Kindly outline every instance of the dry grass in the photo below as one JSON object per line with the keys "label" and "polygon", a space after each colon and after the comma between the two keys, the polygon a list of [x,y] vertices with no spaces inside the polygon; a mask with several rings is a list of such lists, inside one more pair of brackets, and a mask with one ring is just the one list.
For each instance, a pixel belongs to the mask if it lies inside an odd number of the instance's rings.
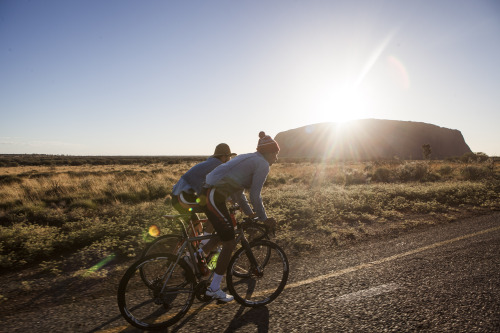
{"label": "dry grass", "polygon": [[[111,255],[116,262],[136,255],[151,238],[146,232],[153,222],[168,231],[169,227],[161,216],[172,211],[169,194],[174,183],[194,162],[180,164],[150,164],[94,166],[8,167],[0,168],[0,267],[11,269],[37,263],[47,272],[47,261],[53,266],[52,273],[64,272],[70,269],[82,270]],[[359,240],[424,224],[450,221],[465,214],[476,214],[499,209],[499,166],[485,163],[465,164],[438,161],[430,162],[392,162],[382,163],[337,163],[333,164],[297,163],[279,163],[273,166],[263,192],[263,198],[269,214],[279,220],[277,241],[292,253],[297,253]]]}

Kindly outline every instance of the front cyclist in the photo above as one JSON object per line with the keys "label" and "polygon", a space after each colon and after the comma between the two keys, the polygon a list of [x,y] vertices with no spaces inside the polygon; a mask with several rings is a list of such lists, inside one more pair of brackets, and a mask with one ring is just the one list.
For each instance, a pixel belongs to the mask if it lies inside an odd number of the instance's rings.
{"label": "front cyclist", "polygon": [[[206,203],[203,207],[208,218],[222,241],[222,249],[217,262],[213,279],[205,295],[223,302],[233,301],[234,297],[223,292],[220,287],[223,276],[226,271],[232,253],[236,245],[234,229],[225,201],[231,196],[237,200],[244,213],[251,217],[256,216],[267,225],[274,225],[276,220],[267,217],[265,209],[262,202],[261,191],[272,164],[276,162],[279,149],[277,142],[263,132],[260,131],[257,152],[240,155],[225,163],[220,165],[206,176]],[[213,248],[217,240],[215,239],[208,242],[203,248],[203,252],[206,253]],[[255,212],[251,208],[244,193],[245,189],[249,190],[251,203]]]}

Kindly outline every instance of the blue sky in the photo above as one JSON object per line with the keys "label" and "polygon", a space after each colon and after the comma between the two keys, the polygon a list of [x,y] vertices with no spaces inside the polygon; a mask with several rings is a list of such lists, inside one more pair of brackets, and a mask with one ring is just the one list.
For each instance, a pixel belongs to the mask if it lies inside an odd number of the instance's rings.
{"label": "blue sky", "polygon": [[218,143],[226,141],[236,153],[254,152],[261,129],[272,136],[282,131],[319,122],[343,122],[353,119],[373,118],[424,122],[459,130],[473,151],[500,156],[500,2],[494,0],[364,1],[126,1],[44,1],[0,0],[0,153],[35,153],[81,155],[209,155]]}

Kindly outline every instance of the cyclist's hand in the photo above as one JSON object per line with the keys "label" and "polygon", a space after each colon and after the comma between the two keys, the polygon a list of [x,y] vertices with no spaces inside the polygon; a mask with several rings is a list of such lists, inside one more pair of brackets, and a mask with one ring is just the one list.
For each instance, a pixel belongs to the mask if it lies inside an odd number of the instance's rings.
{"label": "cyclist's hand", "polygon": [[277,223],[275,219],[271,217],[269,218],[267,218],[264,222],[264,224],[268,232],[274,236],[275,234],[276,225]]}

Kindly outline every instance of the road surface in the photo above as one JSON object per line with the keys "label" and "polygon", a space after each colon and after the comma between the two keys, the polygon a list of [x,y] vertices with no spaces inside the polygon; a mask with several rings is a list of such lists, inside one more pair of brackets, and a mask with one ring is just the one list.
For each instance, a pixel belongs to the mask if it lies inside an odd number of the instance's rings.
{"label": "road surface", "polygon": [[[375,240],[349,247],[300,258],[289,257],[291,271],[286,290],[273,302],[265,307],[253,309],[245,308],[234,302],[226,305],[202,304],[196,300],[190,313],[165,332],[394,332],[410,331],[438,332],[500,332],[500,212],[495,214],[468,219],[444,225],[432,226],[402,235]],[[106,296],[27,312],[1,318],[0,332],[142,332],[130,326],[121,316],[116,304],[116,297]]]}

